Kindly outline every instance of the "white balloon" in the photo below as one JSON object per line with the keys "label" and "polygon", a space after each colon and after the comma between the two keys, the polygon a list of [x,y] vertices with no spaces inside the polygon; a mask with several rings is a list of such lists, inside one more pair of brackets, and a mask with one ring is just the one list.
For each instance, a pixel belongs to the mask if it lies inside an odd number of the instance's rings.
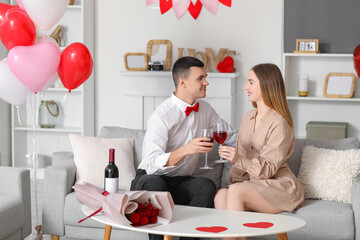
{"label": "white balloon", "polygon": [[10,69],[7,62],[5,61],[0,61],[0,98],[9,103],[15,105],[21,105],[25,103],[26,102],[29,91],[25,85],[23,85],[21,81],[17,79]]}
{"label": "white balloon", "polygon": [[40,30],[45,31],[49,30],[53,26],[59,21],[64,14],[68,6],[69,0],[22,0],[23,5],[27,13],[34,23]]}

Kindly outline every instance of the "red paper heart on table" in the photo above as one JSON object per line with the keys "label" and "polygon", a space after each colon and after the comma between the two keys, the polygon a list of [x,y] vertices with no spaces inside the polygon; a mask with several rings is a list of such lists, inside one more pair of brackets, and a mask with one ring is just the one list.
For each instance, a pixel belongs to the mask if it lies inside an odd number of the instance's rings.
{"label": "red paper heart on table", "polygon": [[201,4],[200,0],[197,0],[195,4],[195,6],[190,0],[190,4],[188,8],[189,13],[191,14],[194,19],[198,19],[197,18],[199,15],[202,8],[202,2]]}
{"label": "red paper heart on table", "polygon": [[360,45],[358,45],[355,49],[353,55],[353,57],[354,67],[357,73],[358,77],[360,77]]}
{"label": "red paper heart on table", "polygon": [[246,223],[242,225],[246,227],[259,228],[269,228],[273,226],[275,224],[268,222],[258,222],[254,223]]}
{"label": "red paper heart on table", "polygon": [[196,228],[197,231],[208,232],[217,233],[222,232],[227,230],[227,228],[226,227],[218,226],[213,226],[211,227],[200,227]]}
{"label": "red paper heart on table", "polygon": [[172,8],[173,4],[172,6],[172,0],[160,0],[160,10],[161,14],[164,14],[165,13]]}
{"label": "red paper heart on table", "polygon": [[230,73],[234,71],[234,61],[232,57],[228,56],[226,57],[225,57],[223,61],[218,64],[217,69],[219,71],[223,73]]}
{"label": "red paper heart on table", "polygon": [[231,7],[231,2],[233,1],[229,0],[219,0],[219,2],[220,2],[224,5],[230,7]]}

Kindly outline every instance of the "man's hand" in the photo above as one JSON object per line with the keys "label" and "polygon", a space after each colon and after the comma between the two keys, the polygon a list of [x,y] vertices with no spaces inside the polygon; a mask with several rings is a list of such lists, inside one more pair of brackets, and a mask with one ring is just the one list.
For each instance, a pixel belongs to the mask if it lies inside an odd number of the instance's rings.
{"label": "man's hand", "polygon": [[214,144],[211,140],[210,142],[211,138],[204,137],[200,137],[194,139],[187,144],[181,147],[180,147],[171,153],[167,163],[166,166],[171,166],[175,165],[183,159],[184,157],[200,153],[207,153],[211,151]]}
{"label": "man's hand", "polygon": [[221,157],[228,160],[233,164],[237,163],[236,162],[235,153],[235,148],[230,146],[221,146],[219,149],[219,153],[220,157]]}

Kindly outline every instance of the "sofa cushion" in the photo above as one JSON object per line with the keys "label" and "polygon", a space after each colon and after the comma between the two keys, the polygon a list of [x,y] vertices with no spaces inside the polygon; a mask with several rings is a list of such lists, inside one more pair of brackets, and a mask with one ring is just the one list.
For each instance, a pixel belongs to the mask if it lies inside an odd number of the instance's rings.
{"label": "sofa cushion", "polygon": [[143,141],[146,131],[147,130],[125,128],[112,126],[105,126],[101,128],[99,137],[108,138],[130,138],[134,139],[134,159],[135,169],[138,169],[137,168],[140,163],[142,159],[142,147]]}
{"label": "sofa cushion", "polygon": [[304,146],[298,177],[301,182],[303,183],[305,198],[320,199],[345,202],[346,203],[351,203],[351,190],[353,182],[360,172],[360,149],[336,150],[320,148],[317,148],[313,146]]}
{"label": "sofa cushion", "polygon": [[135,176],[134,160],[133,156],[134,140],[130,138],[112,138],[110,139],[106,138],[82,136],[74,134],[69,134],[70,139],[74,154],[74,160],[76,167],[76,184],[87,182],[92,184],[99,188],[104,188],[104,168],[108,165],[109,157],[109,148],[115,148],[115,163],[119,170],[119,188],[123,190],[129,190],[130,188],[131,182]]}
{"label": "sofa cushion", "polygon": [[24,215],[24,207],[23,202],[19,199],[14,197],[3,195],[0,194],[0,239],[3,239],[17,232],[23,227],[24,223],[25,216]]}
{"label": "sofa cushion", "polygon": [[316,147],[321,148],[340,150],[349,149],[360,149],[360,144],[359,142],[356,138],[353,137],[349,138],[333,140],[327,140],[305,139],[295,139],[295,142],[294,151],[287,161],[287,163],[294,174],[295,176],[296,174],[297,177],[300,166],[302,153],[304,147],[310,145],[312,145]]}

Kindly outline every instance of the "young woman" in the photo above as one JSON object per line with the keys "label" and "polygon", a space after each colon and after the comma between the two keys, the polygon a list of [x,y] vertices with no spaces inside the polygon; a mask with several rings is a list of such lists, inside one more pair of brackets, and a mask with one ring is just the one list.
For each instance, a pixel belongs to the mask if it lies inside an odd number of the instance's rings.
{"label": "young woman", "polygon": [[284,83],[281,72],[277,66],[273,64],[260,64],[253,67],[248,76],[247,82],[244,88],[247,92],[249,100],[255,108],[243,117],[238,136],[236,149],[226,146],[222,146],[219,151],[220,156],[231,161],[233,165],[230,174],[230,185],[218,191],[215,197],[215,207],[219,209],[237,210],[242,211],[249,210],[266,213],[277,213],[285,211],[291,212],[303,203],[304,197],[302,185],[288,167],[286,161],[292,153],[294,149],[294,135],[292,118],[287,103]]}

